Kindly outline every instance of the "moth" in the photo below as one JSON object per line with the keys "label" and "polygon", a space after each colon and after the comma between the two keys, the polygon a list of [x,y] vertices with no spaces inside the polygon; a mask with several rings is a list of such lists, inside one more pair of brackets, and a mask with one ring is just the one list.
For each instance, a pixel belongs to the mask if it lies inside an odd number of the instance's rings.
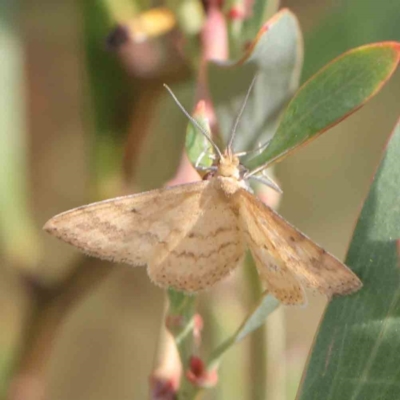
{"label": "moth", "polygon": [[240,162],[241,153],[235,154],[232,149],[236,128],[255,79],[254,79],[237,118],[227,147],[223,152],[218,148],[204,128],[186,112],[171,91],[167,88],[181,109],[213,146],[215,153],[215,165],[211,167],[205,180],[116,198],[79,207],[53,217],[43,226],[46,231],[92,256],[136,266],[146,266],[150,279],[157,285],[191,293],[209,288],[231,273],[240,263],[248,248],[254,260],[259,276],[267,290],[283,304],[298,305],[306,303],[305,288],[312,288],[330,297],[349,294],[359,289],[363,284],[350,269],[290,224],[253,194],[248,184],[248,179],[255,178],[277,189],[273,181],[258,177],[259,168],[255,171],[248,171]]}

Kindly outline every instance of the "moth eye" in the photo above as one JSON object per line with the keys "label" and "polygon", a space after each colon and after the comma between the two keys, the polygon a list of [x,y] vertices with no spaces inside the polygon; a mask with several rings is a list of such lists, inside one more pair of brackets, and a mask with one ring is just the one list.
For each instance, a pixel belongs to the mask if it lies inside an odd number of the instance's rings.
{"label": "moth eye", "polygon": [[216,175],[216,171],[210,171],[208,172],[203,176],[202,180],[205,181],[210,180]]}

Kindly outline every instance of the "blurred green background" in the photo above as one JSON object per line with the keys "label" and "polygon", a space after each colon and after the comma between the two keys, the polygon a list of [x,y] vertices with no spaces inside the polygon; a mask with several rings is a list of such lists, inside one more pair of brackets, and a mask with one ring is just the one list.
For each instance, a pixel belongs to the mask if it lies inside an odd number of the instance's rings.
{"label": "blurred green background", "polygon": [[[0,163],[0,322],[0,394],[11,399],[94,400],[147,398],[149,373],[152,369],[162,320],[164,293],[150,283],[144,270],[87,259],[68,246],[41,232],[41,225],[54,214],[96,199],[156,186],[170,177],[170,171],[178,165],[186,122],[170,120],[168,107],[176,107],[169,99],[168,106],[153,104],[163,82],[176,82],[175,91],[190,109],[191,88],[185,83],[190,75],[189,67],[162,57],[168,42],[133,49],[107,50],[106,37],[113,24],[107,17],[112,9],[117,19],[136,10],[128,1],[103,1],[104,17],[92,11],[100,2],[91,1],[71,2],[2,0],[0,4]],[[380,94],[363,108],[316,141],[279,164],[275,171],[284,191],[279,212],[323,246],[343,260],[360,206],[387,139],[399,115],[400,76],[398,71]],[[298,17],[305,36],[304,80],[333,58],[348,49],[371,42],[400,39],[400,3],[396,0],[289,0],[280,5],[291,8]],[[280,332],[286,350],[273,361],[286,366],[281,377],[285,390],[274,391],[274,384],[270,384],[270,400],[294,399],[308,351],[325,305],[323,297],[311,296],[307,308],[285,308],[285,329]],[[248,371],[252,365],[247,353],[250,342],[246,340],[225,359],[221,372],[221,387],[208,395],[210,399],[251,399]],[[234,278],[215,287],[207,296],[214,299],[215,338],[224,330],[235,327],[243,311],[245,294],[237,291]],[[145,138],[142,132],[149,126],[160,133],[158,140]],[[177,136],[166,138],[165,122],[176,128]],[[95,119],[91,112],[91,101],[104,112]],[[152,73],[152,65],[165,65],[161,73]],[[110,99],[115,100],[113,110],[106,109]],[[143,69],[130,64],[139,58]],[[88,42],[88,37],[104,38],[96,42]],[[276,377],[264,377],[267,382],[273,381]],[[108,95],[108,102],[100,103]]]}

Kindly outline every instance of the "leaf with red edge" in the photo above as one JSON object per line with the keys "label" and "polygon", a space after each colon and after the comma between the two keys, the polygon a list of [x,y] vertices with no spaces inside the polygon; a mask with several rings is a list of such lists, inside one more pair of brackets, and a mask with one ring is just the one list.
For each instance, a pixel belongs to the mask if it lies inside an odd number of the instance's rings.
{"label": "leaf with red edge", "polygon": [[316,138],[322,133],[342,120],[362,106],[380,90],[396,69],[400,56],[400,43],[394,42],[384,42],[360,47],[347,52],[333,61],[323,68],[299,89],[285,111],[277,131],[266,150],[245,165],[251,170],[265,164],[269,165],[282,159],[298,147]]}

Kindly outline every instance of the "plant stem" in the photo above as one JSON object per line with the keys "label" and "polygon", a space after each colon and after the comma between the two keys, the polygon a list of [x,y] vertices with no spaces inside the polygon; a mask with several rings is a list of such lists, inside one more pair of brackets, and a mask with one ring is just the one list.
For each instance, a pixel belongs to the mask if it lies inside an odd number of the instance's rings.
{"label": "plant stem", "polygon": [[196,345],[195,334],[195,330],[196,296],[189,296],[171,289],[168,292],[169,304],[166,319],[166,324],[168,329],[174,337],[182,367],[181,385],[177,394],[179,400],[183,399],[187,400],[196,398],[198,389],[189,382],[185,375],[189,368],[189,363],[191,358],[194,354]]}
{"label": "plant stem", "polygon": [[191,384],[187,379],[183,378],[181,386],[178,393],[177,398],[179,400],[194,400],[202,393],[204,389],[202,389]]}
{"label": "plant stem", "polygon": [[[266,344],[266,324],[264,323],[250,336],[250,351],[251,367],[249,371],[250,375],[250,398],[256,400],[267,400],[267,389],[266,385],[267,375],[267,354],[268,350]],[[261,286],[252,257],[248,253],[245,264],[250,300],[252,304],[256,303],[260,296],[261,290]]]}

